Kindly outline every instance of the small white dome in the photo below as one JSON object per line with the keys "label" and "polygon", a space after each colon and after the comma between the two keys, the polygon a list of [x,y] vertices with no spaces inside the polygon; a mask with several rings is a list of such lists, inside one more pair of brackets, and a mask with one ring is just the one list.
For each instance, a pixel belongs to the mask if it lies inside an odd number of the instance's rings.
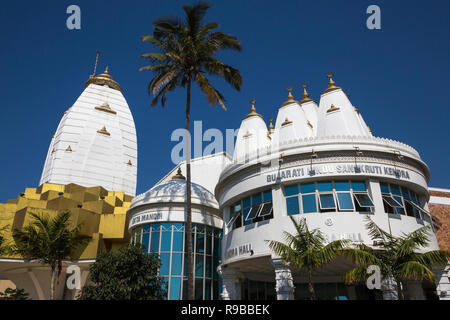
{"label": "small white dome", "polygon": [[[148,204],[165,203],[186,203],[186,191],[187,181],[181,178],[177,178],[155,186],[146,192],[134,198],[129,209]],[[197,204],[215,208],[219,208],[218,204],[213,194],[201,185],[191,182],[191,200],[193,204]]]}

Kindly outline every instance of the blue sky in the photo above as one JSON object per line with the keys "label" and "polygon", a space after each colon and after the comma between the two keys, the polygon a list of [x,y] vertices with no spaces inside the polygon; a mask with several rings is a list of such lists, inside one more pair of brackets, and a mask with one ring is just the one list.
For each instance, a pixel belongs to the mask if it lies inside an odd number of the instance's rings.
{"label": "blue sky", "polygon": [[[279,107],[286,97],[285,87],[292,86],[296,97],[301,95],[300,85],[308,82],[310,94],[316,101],[327,85],[326,73],[334,70],[336,83],[351,95],[351,102],[359,108],[375,135],[401,141],[414,147],[431,169],[430,186],[450,188],[449,152],[448,143],[450,135],[448,94],[450,67],[450,2],[446,0],[424,1],[373,1],[358,0],[336,1],[325,0],[295,1],[230,0],[226,1],[211,1],[213,5],[205,19],[220,23],[220,30],[240,38],[243,48],[241,53],[225,52],[220,56],[225,62],[241,70],[243,85],[240,92],[234,91],[220,80],[212,80],[226,97],[229,111],[210,107],[198,89],[193,91],[192,120],[203,120],[203,129],[214,128],[238,128],[242,119],[249,111],[249,99],[256,99],[257,111],[267,118],[276,116]],[[152,23],[157,16],[182,15],[181,5],[190,1],[99,1],[17,1],[2,2],[0,14],[0,36],[2,43],[0,54],[0,155],[0,202],[15,197],[27,187],[37,187],[50,140],[64,111],[72,105],[84,89],[84,83],[92,72],[96,49],[102,52],[98,69],[102,72],[108,64],[111,73],[121,86],[135,119],[139,143],[138,193],[144,192],[173,167],[169,153],[176,142],[169,142],[173,130],[184,126],[185,91],[180,90],[169,96],[166,107],[150,107],[146,87],[153,74],[137,70],[144,62],[138,55],[155,50],[140,41],[140,35],[152,33]],[[81,9],[81,31],[71,31],[66,28],[66,7],[76,3]],[[381,30],[367,30],[366,25],[366,7],[376,3],[381,9]]]}

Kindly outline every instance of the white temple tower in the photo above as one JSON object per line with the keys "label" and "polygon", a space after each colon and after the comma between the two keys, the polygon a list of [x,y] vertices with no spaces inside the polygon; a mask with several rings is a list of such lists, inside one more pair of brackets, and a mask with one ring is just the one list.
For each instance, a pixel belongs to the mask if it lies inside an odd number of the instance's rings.
{"label": "white temple tower", "polygon": [[65,112],[51,141],[40,181],[40,185],[44,183],[65,184],[73,183],[86,187],[100,186],[110,191],[121,191],[128,195],[135,196],[137,179],[137,139],[135,126],[132,114],[124,97],[120,86],[111,76],[106,68],[105,72],[96,76],[91,74],[85,85],[85,89],[73,105]]}

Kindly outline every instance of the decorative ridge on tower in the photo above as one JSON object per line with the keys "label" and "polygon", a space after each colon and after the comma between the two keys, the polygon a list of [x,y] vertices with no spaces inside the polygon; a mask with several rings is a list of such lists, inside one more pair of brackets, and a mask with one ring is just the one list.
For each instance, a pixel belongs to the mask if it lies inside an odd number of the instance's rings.
{"label": "decorative ridge on tower", "polygon": [[246,119],[254,116],[258,116],[262,119],[264,118],[259,114],[256,112],[256,109],[254,105],[255,105],[256,101],[256,99],[255,101],[254,99],[250,101],[251,105],[252,105],[251,110],[251,111],[247,116],[246,115],[244,119]]}
{"label": "decorative ridge on tower", "polygon": [[328,88],[322,93],[324,94],[338,89],[342,89],[341,88],[335,85],[335,83],[332,78],[334,76],[333,72],[330,72],[326,75],[328,79],[329,78]]}
{"label": "decorative ridge on tower", "polygon": [[298,103],[300,104],[313,101],[309,96],[309,95],[306,89],[308,85],[307,84],[303,84],[300,86],[302,86],[304,90],[302,96],[302,100]]}
{"label": "decorative ridge on tower", "polygon": [[105,85],[109,86],[111,88],[119,91],[122,92],[122,90],[120,86],[113,78],[109,73],[108,67],[106,67],[105,71],[97,76],[93,75],[91,75],[85,84],[85,88],[87,88],[90,84]]}
{"label": "decorative ridge on tower", "polygon": [[282,105],[282,107],[286,106],[286,105],[294,103],[298,103],[298,101],[294,100],[294,95],[293,97],[292,92],[293,88],[291,87],[289,87],[285,89],[289,92],[288,93],[287,101],[285,101]]}
{"label": "decorative ridge on tower", "polygon": [[182,175],[181,167],[179,167],[177,171],[177,174],[172,177],[172,180],[177,179],[181,179],[183,180],[187,179]]}

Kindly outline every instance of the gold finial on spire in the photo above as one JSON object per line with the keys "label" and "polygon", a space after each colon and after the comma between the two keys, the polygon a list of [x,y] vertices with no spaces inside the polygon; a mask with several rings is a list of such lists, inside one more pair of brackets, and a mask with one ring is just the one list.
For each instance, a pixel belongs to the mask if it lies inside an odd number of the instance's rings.
{"label": "gold finial on spire", "polygon": [[329,72],[326,76],[328,78],[329,78],[328,88],[322,93],[324,94],[330,92],[334,90],[341,89],[340,87],[336,86],[334,81],[333,81],[332,77],[334,77],[334,73],[333,72]]}
{"label": "gold finial on spire", "polygon": [[257,100],[253,99],[249,101],[252,106],[250,111],[252,111],[243,119],[246,119],[250,117],[257,116],[258,116],[263,119],[263,118],[260,114],[259,115],[256,111],[255,105],[256,101]]}
{"label": "gold finial on spire", "polygon": [[172,181],[174,179],[180,179],[184,180],[186,179],[182,174],[181,167],[182,166],[178,167],[177,174],[172,177]]}
{"label": "gold finial on spire", "polygon": [[102,73],[96,76],[95,75],[91,75],[85,84],[85,88],[86,88],[91,84],[102,85],[100,86],[106,85],[111,88],[119,91],[123,91],[122,90],[120,86],[113,78],[110,74],[108,69],[110,68],[106,67],[105,71]]}
{"label": "gold finial on spire", "polygon": [[287,87],[286,89],[288,92],[287,102],[286,100],[282,105],[282,107],[292,103],[298,102],[294,100],[294,95],[293,97],[292,92],[293,88],[291,87]]}
{"label": "gold finial on spire", "polygon": [[314,100],[310,99],[309,95],[306,89],[308,86],[307,84],[303,84],[300,86],[302,86],[304,90],[302,96],[302,100],[298,103],[300,104],[312,101]]}

